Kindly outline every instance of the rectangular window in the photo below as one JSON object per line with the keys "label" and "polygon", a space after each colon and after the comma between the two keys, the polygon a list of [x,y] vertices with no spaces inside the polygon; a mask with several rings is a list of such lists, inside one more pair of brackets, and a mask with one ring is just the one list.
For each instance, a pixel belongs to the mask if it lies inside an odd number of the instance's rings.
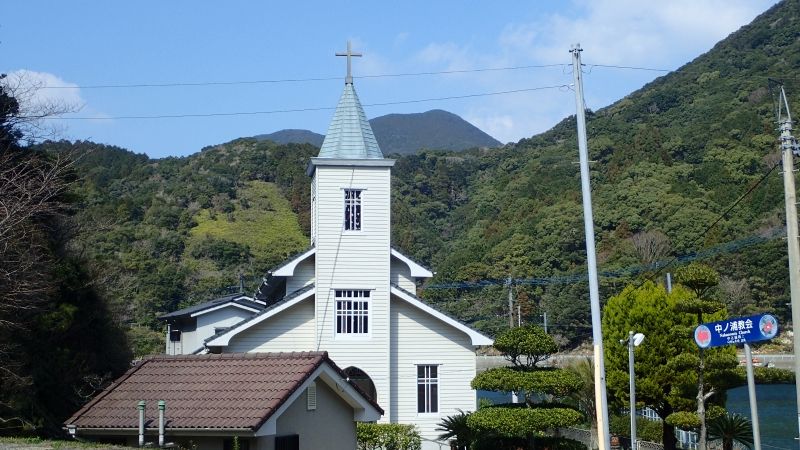
{"label": "rectangular window", "polygon": [[417,365],[417,387],[418,413],[438,413],[438,365]]}
{"label": "rectangular window", "polygon": [[335,290],[336,314],[336,333],[342,335],[362,335],[369,333],[369,306],[370,290]]}
{"label": "rectangular window", "polygon": [[180,342],[181,340],[181,330],[170,330],[170,341],[173,342]]}
{"label": "rectangular window", "polygon": [[361,230],[361,190],[345,189],[344,192],[345,197],[344,212],[344,229],[347,230],[355,230],[353,231]]}

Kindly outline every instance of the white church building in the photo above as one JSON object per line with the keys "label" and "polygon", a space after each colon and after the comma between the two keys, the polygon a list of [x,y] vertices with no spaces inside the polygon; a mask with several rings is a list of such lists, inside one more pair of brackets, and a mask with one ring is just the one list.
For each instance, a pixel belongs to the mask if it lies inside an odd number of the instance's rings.
{"label": "white church building", "polygon": [[167,353],[213,353],[325,351],[364,392],[376,399],[385,412],[381,421],[416,425],[428,448],[438,448],[436,425],[447,416],[475,409],[476,395],[469,385],[476,372],[475,346],[492,345],[492,339],[426,304],[416,296],[417,281],[431,277],[433,273],[390,245],[391,170],[395,161],[383,156],[354,89],[350,68],[351,51],[348,43],[346,83],[318,156],[310,160],[307,172],[311,179],[311,248],[269,272],[255,297],[229,296],[162,316],[168,323]]}

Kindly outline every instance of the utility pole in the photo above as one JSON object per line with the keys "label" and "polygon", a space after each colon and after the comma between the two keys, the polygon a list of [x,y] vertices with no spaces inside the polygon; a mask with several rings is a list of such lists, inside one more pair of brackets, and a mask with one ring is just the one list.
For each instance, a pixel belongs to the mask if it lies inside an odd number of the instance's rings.
{"label": "utility pole", "polygon": [[[792,122],[788,103],[783,86],[781,86],[778,102],[778,121],[781,133],[780,140],[781,144],[785,200],[790,289],[792,312],[794,354],[795,374],[796,378],[800,380],[800,258],[800,242],[798,242],[798,225],[795,180],[793,160],[793,154],[799,150],[796,140],[792,134]],[[796,400],[798,407],[798,432],[800,437],[800,381],[796,385]],[[781,113],[785,107],[785,116]]]}
{"label": "utility pole", "polygon": [[512,328],[514,327],[513,308],[512,282],[511,276],[510,275],[507,282],[508,288],[508,297],[509,319],[509,327]]}
{"label": "utility pole", "polygon": [[601,323],[601,315],[599,297],[599,286],[597,270],[590,182],[588,149],[586,132],[585,113],[582,78],[581,51],[580,45],[576,44],[570,51],[572,53],[574,81],[576,98],[576,112],[583,206],[591,310],[595,374],[595,402],[597,406],[598,442],[600,450],[610,450],[610,440],[608,418],[606,380]]}

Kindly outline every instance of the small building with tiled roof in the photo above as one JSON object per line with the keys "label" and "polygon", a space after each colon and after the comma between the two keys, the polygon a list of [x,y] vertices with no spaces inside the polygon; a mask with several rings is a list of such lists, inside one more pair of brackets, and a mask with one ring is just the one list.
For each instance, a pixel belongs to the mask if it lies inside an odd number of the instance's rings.
{"label": "small building with tiled roof", "polygon": [[[151,357],[139,363],[107,388],[65,422],[66,429],[75,437],[113,441],[132,446],[140,444],[140,433],[145,443],[172,443],[183,448],[212,449],[232,448],[234,437],[242,450],[270,450],[278,448],[349,450],[356,448],[355,421],[377,421],[383,413],[379,405],[348,380],[346,374],[323,352],[301,352],[297,353],[261,353]],[[164,405],[163,436],[159,435],[159,401]],[[138,406],[141,402],[144,407],[141,429]]]}
{"label": "small building with tiled roof", "polygon": [[267,304],[263,301],[240,293],[228,295],[200,304],[185,308],[158,317],[167,323],[166,353],[172,355],[197,353],[204,350],[204,341],[211,336],[252,316],[263,310]]}
{"label": "small building with tiled roof", "polygon": [[[276,267],[265,278],[254,299],[265,302],[265,308],[236,324],[224,327],[204,341],[205,352],[222,353],[292,351],[327,351],[344,369],[350,379],[381,404],[385,411],[382,422],[414,424],[423,439],[423,447],[439,449],[437,424],[448,416],[476,409],[476,393],[469,385],[476,372],[475,347],[493,344],[491,338],[436,309],[416,296],[417,284],[433,276],[433,272],[391,246],[391,170],[395,161],[383,156],[361,105],[348,70],[344,88],[318,156],[311,159],[307,172],[311,179],[311,247]],[[347,45],[348,69],[353,54]]]}

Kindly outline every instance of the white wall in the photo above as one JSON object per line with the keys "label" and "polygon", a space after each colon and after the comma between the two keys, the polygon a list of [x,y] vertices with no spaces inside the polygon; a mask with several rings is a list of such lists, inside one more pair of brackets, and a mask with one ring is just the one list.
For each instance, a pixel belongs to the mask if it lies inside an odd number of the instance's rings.
{"label": "white wall", "polygon": [[401,288],[414,294],[416,294],[416,285],[410,275],[410,270],[408,266],[405,262],[401,261],[396,258],[391,258],[391,273],[390,278],[392,283],[397,285]]}
{"label": "white wall", "polygon": [[[464,333],[397,298],[393,298],[391,312],[392,346],[394,350],[391,359],[393,378],[392,401],[395,407],[392,411],[391,422],[412,423],[417,426],[422,436],[428,439],[435,439],[441,433],[435,430],[436,426],[443,418],[458,413],[457,409],[471,411],[475,409],[476,395],[469,385],[475,374],[476,359],[470,338]],[[417,414],[416,369],[418,364],[437,364],[439,381],[439,412],[435,414],[427,414],[421,415]]]}
{"label": "white wall", "polygon": [[294,276],[287,278],[286,285],[286,295],[290,294],[310,284],[314,283],[315,269],[315,256],[312,255],[307,258],[296,266],[294,270]]}
{"label": "white wall", "polygon": [[[387,413],[382,420],[387,420],[389,409],[389,328],[390,230],[390,167],[351,167],[317,166],[315,172],[317,191],[316,205],[318,226],[315,281],[317,300],[316,308],[318,349],[328,351],[331,358],[341,367],[356,366],[368,374],[376,386],[378,401]],[[370,290],[370,336],[344,338],[335,336],[335,306],[333,289],[351,289]],[[344,188],[362,189],[362,231],[344,231]]]}
{"label": "white wall", "polygon": [[233,306],[229,306],[216,310],[197,316],[197,326],[195,335],[196,341],[196,346],[190,349],[185,347],[184,351],[188,353],[203,345],[204,341],[215,334],[215,328],[225,328],[230,327],[254,315],[256,313]]}
{"label": "white wall", "polygon": [[250,352],[310,351],[314,349],[314,305],[313,296],[289,308],[262,322],[257,324],[233,337],[227,347],[223,347],[223,353]]}

